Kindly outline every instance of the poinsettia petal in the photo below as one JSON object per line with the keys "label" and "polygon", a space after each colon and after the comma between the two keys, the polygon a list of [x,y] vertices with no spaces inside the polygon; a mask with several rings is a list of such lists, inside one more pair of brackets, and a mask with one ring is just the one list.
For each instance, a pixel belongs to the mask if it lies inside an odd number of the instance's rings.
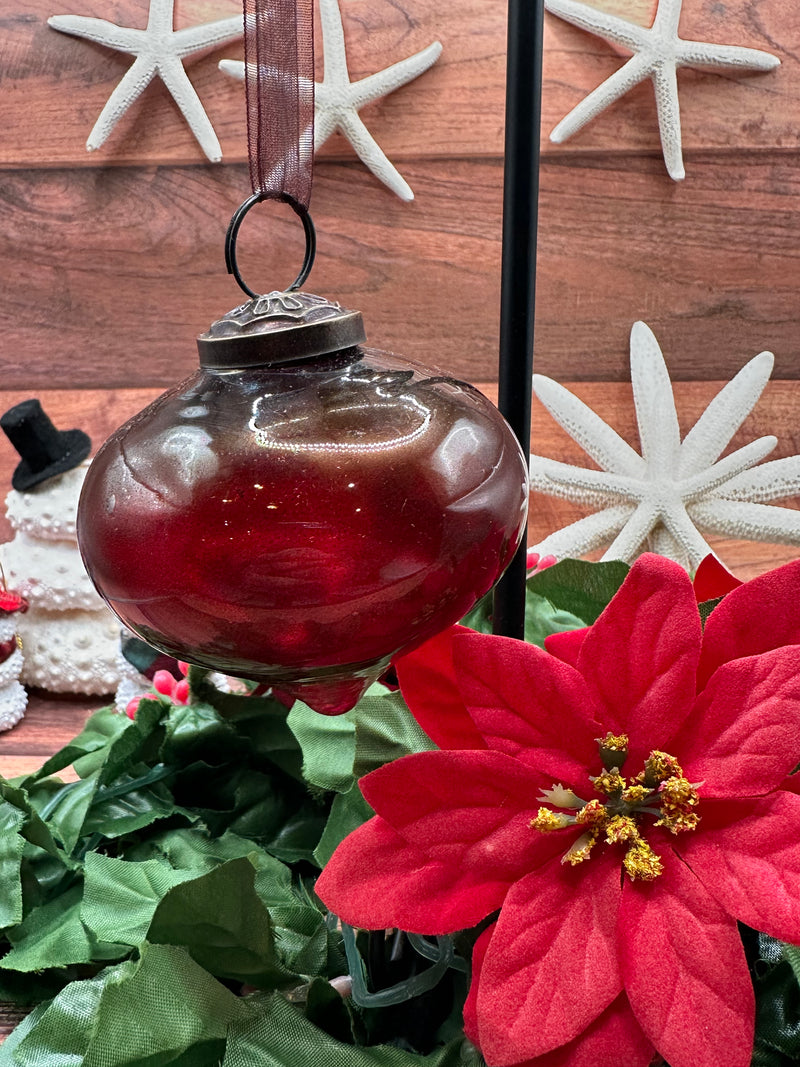
{"label": "poinsettia petal", "polygon": [[[519,1063],[516,1067],[621,1067],[649,1067],[655,1050],[638,1025],[624,994],[620,994],[614,1002],[576,1038],[549,1053]],[[472,980],[464,1008],[464,1032],[477,1047],[481,1048],[476,1013],[477,994],[483,962],[495,927],[493,923],[480,935],[473,949],[472,962]]]}
{"label": "poinsettia petal", "polygon": [[800,643],[800,560],[796,560],[749,581],[727,594],[708,618],[704,631],[702,652],[698,674],[698,685],[702,688],[716,669],[723,663],[733,659],[758,654],[778,647]]}
{"label": "poinsettia petal", "polygon": [[564,866],[557,857],[514,885],[505,899],[482,966],[476,1001],[476,1020],[480,1044],[487,1062],[498,1067],[543,1055],[575,1039],[615,1000],[621,989],[615,927],[621,893],[618,858],[607,852],[576,867]]}
{"label": "poinsettia petal", "polygon": [[596,739],[599,727],[592,714],[594,706],[591,695],[579,673],[538,647],[514,639],[475,634],[461,634],[453,640],[454,664],[465,704],[490,749],[504,752],[539,771],[539,784],[548,787],[556,782],[573,787],[580,796],[591,787],[587,775],[601,771]]}
{"label": "poinsettia petal", "polygon": [[693,704],[696,688],[696,673],[701,637],[699,613],[689,577],[680,565],[661,557],[646,553],[635,562],[619,590],[587,634],[579,654],[578,667],[603,705],[603,727],[615,733],[627,733],[630,739],[629,761],[639,767],[652,749],[669,749],[669,743]]}
{"label": "poinsettia petal", "polygon": [[545,637],[545,649],[552,655],[573,667],[577,665],[579,655],[584,639],[589,631],[589,627],[576,630],[558,632]]}
{"label": "poinsettia petal", "polygon": [[667,848],[660,851],[665,870],[651,882],[625,882],[619,917],[619,946],[625,987],[633,1012],[654,1046],[672,1067],[749,1067],[754,1038],[754,994],[736,923],[706,891],[700,880]]}
{"label": "poinsettia petal", "polygon": [[703,807],[702,819],[697,833],[683,835],[674,845],[713,897],[736,919],[781,940],[800,944],[800,837],[797,832],[800,821],[800,798],[792,793],[778,792],[770,796],[754,800],[711,803]]}
{"label": "poinsettia petal", "polygon": [[701,797],[730,798],[764,795],[778,786],[800,761],[800,645],[785,647],[724,664],[713,674],[707,686],[698,696],[695,709],[684,724],[675,750],[688,780],[701,783]]}
{"label": "poinsettia petal", "polygon": [[742,584],[741,580],[735,577],[721,562],[714,554],[708,554],[700,561],[694,576],[693,585],[696,598],[699,604],[725,595]]}
{"label": "poinsettia petal", "polygon": [[407,842],[383,819],[373,818],[349,835],[338,847],[317,880],[315,891],[330,911],[351,925],[367,929],[398,927],[407,931],[430,935],[450,933],[473,926],[499,907],[507,892],[509,882],[487,869],[462,868],[434,860]]}
{"label": "poinsettia petal", "polygon": [[473,948],[471,963],[471,980],[463,1010],[463,1019],[465,1035],[480,1049],[477,1013],[477,995],[482,967],[496,923],[491,923],[479,936]]}
{"label": "poinsettia petal", "polygon": [[416,649],[397,659],[394,664],[402,694],[417,721],[430,738],[442,749],[476,749],[485,747],[485,743],[465,708],[455,676],[452,655],[452,638],[457,633],[471,633],[466,627],[453,626],[432,638]]}
{"label": "poinsettia petal", "polygon": [[430,860],[477,872],[476,878],[515,880],[542,861],[539,857],[548,855],[559,845],[549,845],[550,837],[532,829],[529,825],[539,806],[536,800],[540,779],[530,769],[505,754],[486,750],[464,751],[432,751],[410,755],[382,766],[361,780],[362,793],[378,815],[382,816],[408,843],[422,850]]}

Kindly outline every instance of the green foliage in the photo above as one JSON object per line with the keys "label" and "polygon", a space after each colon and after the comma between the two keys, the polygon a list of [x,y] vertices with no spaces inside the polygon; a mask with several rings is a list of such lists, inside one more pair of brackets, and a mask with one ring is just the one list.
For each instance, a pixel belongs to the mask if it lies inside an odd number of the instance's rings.
{"label": "green foliage", "polygon": [[[134,722],[108,708],[93,715],[82,732],[34,774],[13,783],[0,781],[0,998],[38,1006],[0,1049],[0,1067],[201,1067],[260,1062],[299,1067],[324,1060],[317,1048],[350,1065],[454,1067],[461,1062],[455,1045],[426,1056],[392,1044],[403,1039],[391,1019],[368,1023],[329,983],[348,971],[342,937],[312,892],[315,872],[347,834],[372,814],[357,785],[359,775],[392,759],[431,747],[398,694],[375,685],[359,707],[344,717],[326,718],[297,703],[291,712],[273,698],[220,693],[201,671],[192,670],[190,704],[175,706],[165,699],[142,701]],[[463,990],[447,985],[444,1010],[459,1034]],[[54,776],[72,764],[80,778],[66,785]],[[285,1034],[295,1030],[299,1045],[288,1044]]]}
{"label": "green foliage", "polygon": [[[525,626],[525,640],[543,648],[545,638],[550,634],[582,628],[595,622],[618,589],[630,569],[624,562],[593,563],[572,559],[566,559],[529,576],[526,583]],[[462,620],[462,624],[483,633],[491,633],[491,594],[482,599]]]}

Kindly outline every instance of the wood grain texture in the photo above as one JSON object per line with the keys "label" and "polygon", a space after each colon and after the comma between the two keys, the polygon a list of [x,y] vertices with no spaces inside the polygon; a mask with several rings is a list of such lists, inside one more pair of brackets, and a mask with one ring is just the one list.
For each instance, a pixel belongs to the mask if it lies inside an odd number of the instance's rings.
{"label": "wood grain texture", "polygon": [[[0,18],[0,62],[4,90],[0,95],[0,166],[87,166],[203,163],[204,156],[162,83],[157,79],[120,122],[105,146],[89,156],[83,144],[103,105],[131,62],[130,57],[49,29],[46,20],[52,13],[78,13],[143,28],[146,14],[140,0],[85,0],[55,8],[44,0],[30,0],[23,11],[9,12]],[[448,7],[431,0],[341,0],[351,77],[359,79],[440,39],[445,49],[437,65],[420,79],[363,111],[365,120],[393,161],[417,157],[500,156],[502,148],[506,29],[504,5],[465,0]],[[800,139],[795,117],[800,101],[797,43],[800,39],[800,12],[792,0],[733,6],[706,0],[685,7],[680,28],[684,37],[761,48],[780,56],[782,68],[766,75],[685,70],[679,75],[684,146],[795,149]],[[624,57],[608,43],[547,14],[545,40],[543,123],[544,136],[577,102],[623,63]],[[561,156],[584,152],[659,151],[652,86],[647,81],[563,147],[544,142],[545,153]],[[225,161],[239,162],[246,158],[243,86],[218,71],[219,58],[242,58],[242,44],[233,43],[186,61],[188,71],[222,143]],[[176,5],[176,28],[231,16],[241,10],[237,0],[183,0]],[[605,0],[597,5],[647,25],[655,9],[654,0]],[[338,134],[321,154],[349,157],[352,149]]]}
{"label": "wood grain texture", "polygon": [[[674,379],[730,378],[753,354],[767,347],[777,354],[776,377],[800,377],[800,334],[797,323],[800,270],[800,167],[779,151],[739,158],[707,153],[693,157],[691,181],[665,184],[659,159],[636,155],[620,162],[609,156],[548,160],[542,170],[535,367],[564,380],[628,379],[628,337],[633,321],[643,318],[656,331]],[[219,168],[117,168],[100,171],[32,170],[6,174],[0,188],[0,278],[2,282],[0,367],[6,387],[144,387],[171,384],[197,369],[195,336],[243,297],[223,268],[222,249],[225,224],[248,184],[244,166]],[[310,288],[363,311],[371,344],[444,368],[466,380],[490,380],[497,375],[502,168],[498,160],[411,161],[404,171],[419,195],[413,205],[402,205],[357,164],[331,163],[319,168],[314,194],[319,253]],[[270,205],[250,213],[240,235],[240,261],[245,278],[258,289],[281,288],[295,275],[301,256],[299,227],[288,209]]]}

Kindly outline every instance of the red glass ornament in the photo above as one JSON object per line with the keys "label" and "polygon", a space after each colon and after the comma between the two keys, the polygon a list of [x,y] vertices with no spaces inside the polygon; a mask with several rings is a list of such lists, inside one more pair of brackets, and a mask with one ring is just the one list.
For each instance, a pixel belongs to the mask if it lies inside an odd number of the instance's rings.
{"label": "red glass ornament", "polygon": [[[337,306],[303,294],[268,294],[273,306],[259,316],[257,300],[230,314],[200,339],[201,359],[209,365],[169,391],[116,432],[102,448],[86,476],[79,510],[78,537],[85,564],[101,595],[129,628],[167,654],[233,675],[263,680],[329,714],[347,711],[396,654],[407,651],[463,616],[500,576],[520,543],[526,515],[528,479],[520,445],[494,406],[474,388],[392,355],[345,342],[363,337]],[[297,356],[328,344],[336,350]],[[300,301],[302,313],[284,305]]]}

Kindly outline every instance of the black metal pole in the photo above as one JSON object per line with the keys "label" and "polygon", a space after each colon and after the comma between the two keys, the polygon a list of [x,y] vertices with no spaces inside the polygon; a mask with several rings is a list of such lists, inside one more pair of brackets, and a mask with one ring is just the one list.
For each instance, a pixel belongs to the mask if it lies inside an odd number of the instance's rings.
{"label": "black metal pole", "polygon": [[[530,453],[531,397],[533,353],[539,177],[544,0],[509,0],[505,137],[505,166],[503,215],[499,372],[499,407],[519,439],[527,458]],[[493,628],[496,634],[522,638],[524,630],[526,547],[525,539],[494,593]]]}

